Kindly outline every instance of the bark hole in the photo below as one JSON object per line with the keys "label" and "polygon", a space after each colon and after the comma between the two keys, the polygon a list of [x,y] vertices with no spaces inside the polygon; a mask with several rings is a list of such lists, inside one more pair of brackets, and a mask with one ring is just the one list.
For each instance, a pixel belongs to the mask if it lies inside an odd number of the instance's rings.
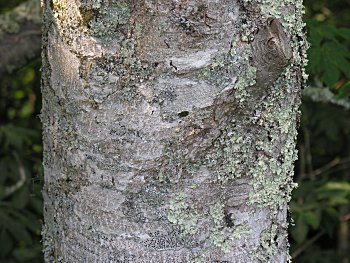
{"label": "bark hole", "polygon": [[183,111],[179,113],[178,112],[178,116],[181,118],[185,117],[189,115],[189,111]]}
{"label": "bark hole", "polygon": [[227,213],[229,212],[225,211],[225,218],[226,226],[230,228],[234,227],[234,223],[232,219],[232,213]]}

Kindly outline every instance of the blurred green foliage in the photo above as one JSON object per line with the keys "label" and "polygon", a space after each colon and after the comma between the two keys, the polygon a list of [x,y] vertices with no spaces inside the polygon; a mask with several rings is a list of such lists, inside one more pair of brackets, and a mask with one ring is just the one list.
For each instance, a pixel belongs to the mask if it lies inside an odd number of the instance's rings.
{"label": "blurred green foliage", "polygon": [[[316,102],[304,95],[301,108],[302,116],[298,139],[299,159],[296,164],[295,171],[295,180],[299,183],[299,187],[293,193],[293,198],[290,204],[294,225],[290,227],[291,253],[294,262],[303,263],[339,263],[345,263],[350,261],[350,226],[350,211],[349,207],[350,191],[350,111],[342,107],[323,102]],[[350,102],[350,1],[338,0],[305,0],[308,37],[311,46],[308,52],[309,63],[307,69],[309,76],[309,87],[332,91],[336,99]]]}
{"label": "blurred green foliage", "polygon": [[5,0],[0,0],[0,13],[3,13],[7,11],[11,10],[18,5],[26,1],[27,0],[9,0],[11,1]]}
{"label": "blurred green foliage", "polygon": [[[43,177],[42,160],[41,125],[39,117],[41,106],[40,79],[40,58],[37,59],[13,74],[1,77],[0,86],[0,263],[14,263],[21,262],[34,263],[43,262],[41,239],[41,231],[43,204],[41,192]],[[0,13],[7,12],[25,0],[14,0],[8,1],[0,0]]]}
{"label": "blurred green foliage", "polygon": [[[308,39],[311,45],[309,52],[309,59],[308,70],[313,76],[318,78],[318,80],[324,82],[329,87],[333,87],[343,77],[350,78],[350,64],[348,60],[350,57],[350,51],[348,47],[348,42],[350,39],[350,29],[346,28],[340,28],[327,24],[320,24],[316,21],[311,19],[308,22],[309,31],[308,32],[309,37]],[[338,87],[338,89],[342,89],[344,87]]]}
{"label": "blurred green foliage", "polygon": [[[302,116],[298,139],[299,159],[296,164],[295,179],[299,184],[299,188],[294,191],[290,207],[295,225],[290,227],[291,252],[293,262],[304,263],[344,263],[350,261],[349,256],[350,247],[349,232],[350,211],[349,207],[350,191],[350,110],[328,103],[315,102],[308,97],[304,97],[302,107]],[[12,74],[2,78],[0,84],[0,263],[35,262],[43,262],[41,250],[40,236],[42,220],[42,200],[41,191],[43,178],[42,165],[41,125],[38,116],[41,108],[40,81],[40,58]],[[309,41],[312,45],[308,52],[310,62],[307,69],[310,76],[308,85],[321,89],[330,89],[337,99],[350,101],[350,0],[306,0],[306,17]],[[0,0],[0,13],[10,10],[24,0],[14,0],[10,1]]]}
{"label": "blurred green foliage", "polygon": [[41,194],[42,182],[42,163],[41,124],[38,116],[41,107],[40,86],[40,60],[38,59],[12,75],[3,77],[0,84],[0,208],[0,263],[23,262],[43,262],[41,248],[41,232],[43,203]]}

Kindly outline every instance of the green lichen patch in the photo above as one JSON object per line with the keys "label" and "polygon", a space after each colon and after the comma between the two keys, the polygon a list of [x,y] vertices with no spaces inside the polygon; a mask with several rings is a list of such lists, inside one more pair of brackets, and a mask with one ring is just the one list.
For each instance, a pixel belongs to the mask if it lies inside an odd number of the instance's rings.
{"label": "green lichen patch", "polygon": [[[262,160],[265,158],[261,158],[257,163],[256,168],[256,173],[253,178],[251,185],[253,186],[253,191],[250,192],[249,197],[249,204],[255,204],[259,207],[269,207],[275,213],[289,201],[290,201],[290,195],[295,186],[292,180],[291,172],[285,171],[284,168],[279,168],[275,160]],[[268,178],[264,175],[270,170],[276,171],[277,175]]]}
{"label": "green lichen patch", "polygon": [[202,79],[214,85],[218,85],[224,87],[232,84],[233,80],[233,77],[237,75],[238,69],[235,65],[234,61],[234,57],[230,54],[231,52],[220,51],[213,59],[213,61],[210,65],[203,69],[199,71],[198,76],[199,79]]}
{"label": "green lichen patch", "polygon": [[186,201],[187,197],[185,193],[180,193],[178,196],[171,200],[170,200],[167,217],[169,221],[176,226],[185,234],[195,234],[197,231],[197,222],[199,218],[198,212],[194,208],[190,207]]}
{"label": "green lichen patch", "polygon": [[[207,154],[206,161],[208,166],[215,166],[215,172],[218,181],[224,183],[230,180],[239,178],[245,175],[249,175],[249,169],[256,150],[254,144],[255,138],[257,135],[247,131],[247,124],[249,127],[250,123],[249,118],[239,116],[239,113],[236,112],[237,116],[233,119],[227,122],[221,129],[221,135],[215,140],[213,149]],[[245,100],[249,95],[249,85],[255,82],[253,75],[251,79],[248,76],[248,80],[243,77],[238,81],[235,87],[237,91],[234,95],[240,104],[241,102],[244,107]]]}
{"label": "green lichen patch", "polygon": [[[208,166],[215,166],[218,181],[223,182],[223,183],[233,179],[239,178],[246,173],[251,159],[255,151],[254,146],[254,138],[252,138],[252,134],[246,132],[246,126],[251,124],[249,118],[243,118],[236,112],[232,109],[231,115],[238,114],[234,117],[228,116],[229,120],[221,128],[221,136],[214,142],[214,146],[210,153],[208,153],[206,160]],[[229,55],[231,60],[235,60],[239,59],[240,63],[238,68],[235,68],[235,75],[239,77],[236,82],[232,82],[225,87],[225,89],[231,89],[230,96],[234,97],[234,102],[240,106],[238,107],[246,108],[251,96],[251,91],[256,82],[256,68],[252,66],[250,60],[252,53],[250,46],[248,44],[244,44],[238,48],[235,42],[233,42],[230,52],[230,54],[237,56],[234,58]],[[212,64],[212,68],[219,71],[227,67],[226,63],[220,60]]]}
{"label": "green lichen patch", "polygon": [[233,242],[235,240],[240,239],[245,236],[246,236],[251,233],[251,230],[249,226],[247,225],[237,225],[233,230],[230,236],[230,238]]}
{"label": "green lichen patch", "polygon": [[219,139],[215,144],[217,148],[217,153],[219,160],[223,161],[223,165],[217,170],[217,176],[218,180],[222,182],[226,182],[227,180],[239,178],[245,173],[247,169],[247,165],[254,149],[253,141],[250,135],[246,134],[242,134],[243,128],[238,124],[233,124],[227,128],[223,134],[227,139],[226,143],[225,141]]}
{"label": "green lichen patch", "polygon": [[216,247],[218,248],[225,253],[227,253],[232,250],[233,242],[242,238],[245,236],[249,235],[251,233],[251,229],[246,225],[238,225],[233,228],[229,228],[225,227],[224,228],[216,227],[213,229],[209,237],[210,242]]}
{"label": "green lichen patch", "polygon": [[135,53],[135,41],[131,40],[127,40],[123,41],[119,52],[119,56],[123,59],[122,63],[127,66],[133,68],[137,67],[138,65],[139,60],[136,58]]}
{"label": "green lichen patch", "polygon": [[115,4],[105,5],[99,9],[99,12],[95,19],[92,19],[89,23],[90,30],[93,36],[100,39],[104,43],[108,43],[115,38],[116,33],[117,35],[117,30],[116,30],[119,26],[127,24],[128,21],[131,15],[131,11],[129,6],[123,2],[119,2]]}
{"label": "green lichen patch", "polygon": [[[261,107],[261,113],[257,122],[263,132],[261,137],[255,142],[255,148],[261,153],[257,158],[250,172],[252,179],[250,183],[254,189],[249,196],[249,203],[258,205],[258,207],[267,207],[276,212],[290,200],[291,191],[295,188],[296,184],[292,182],[294,161],[297,159],[297,152],[295,148],[295,144],[297,132],[296,125],[296,120],[298,113],[298,101],[296,101],[292,107],[285,102],[290,94],[286,94],[286,89],[290,84],[291,80],[285,79],[281,79],[276,82],[271,94]],[[276,149],[277,144],[280,149]],[[286,105],[281,107],[280,105]]]}
{"label": "green lichen patch", "polygon": [[227,252],[230,250],[231,245],[228,239],[227,232],[224,226],[224,217],[225,217],[223,204],[217,203],[211,206],[210,205],[209,213],[211,217],[214,222],[214,227],[209,237],[210,242],[216,247],[221,249],[222,251]]}
{"label": "green lichen patch", "polygon": [[142,31],[144,27],[141,23],[137,22],[136,22],[134,27],[134,31],[135,39],[138,40],[142,38]]}
{"label": "green lichen patch", "polygon": [[278,226],[274,224],[272,224],[270,228],[263,230],[260,235],[260,246],[257,251],[251,253],[251,258],[256,259],[257,259],[261,262],[271,262],[278,252],[278,248],[279,246],[277,236],[278,238]]}
{"label": "green lichen patch", "polygon": [[[286,8],[287,8],[292,5],[294,10],[298,12],[302,13],[304,9],[302,0],[282,0],[278,1],[272,0],[244,0],[242,1],[245,6],[256,6],[255,11],[259,10],[260,13],[265,17],[283,18],[284,19],[286,18],[285,14]],[[294,17],[298,15],[298,13],[297,14],[293,14],[293,12],[287,12],[292,14],[290,16]]]}
{"label": "green lichen patch", "polygon": [[188,262],[186,263],[206,263],[206,261],[205,257],[201,256],[199,256],[194,258]]}
{"label": "green lichen patch", "polygon": [[215,225],[219,227],[222,227],[224,223],[224,216],[225,218],[224,209],[224,205],[219,203],[215,203],[214,205],[210,206],[209,211],[209,213],[213,220]]}
{"label": "green lichen patch", "polygon": [[216,204],[210,206],[209,213],[214,223],[214,226],[209,237],[209,241],[216,247],[225,253],[228,253],[231,249],[234,241],[243,237],[250,233],[250,228],[246,225],[238,225],[233,227],[229,227],[225,226],[225,216],[224,205],[219,203],[214,203]]}
{"label": "green lichen patch", "polygon": [[228,237],[228,235],[229,234],[225,233],[224,229],[219,229],[215,228],[211,233],[209,237],[210,242],[216,247],[218,248],[225,253],[227,253],[230,251],[231,247],[231,243]]}
{"label": "green lichen patch", "polygon": [[251,65],[250,61],[249,61],[252,54],[251,48],[247,45],[242,51],[240,55],[242,60],[241,64],[242,70],[242,72],[237,82],[234,87],[235,93],[235,97],[237,101],[241,103],[245,101],[246,99],[250,97],[249,88],[249,87],[253,86],[256,82],[256,68]]}

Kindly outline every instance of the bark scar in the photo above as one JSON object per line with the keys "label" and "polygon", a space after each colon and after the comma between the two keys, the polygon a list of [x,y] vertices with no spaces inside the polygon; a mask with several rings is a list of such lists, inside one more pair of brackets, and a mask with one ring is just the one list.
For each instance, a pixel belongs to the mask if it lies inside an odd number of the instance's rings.
{"label": "bark scar", "polygon": [[253,63],[257,70],[256,85],[259,88],[269,87],[281,74],[286,67],[291,63],[293,55],[289,37],[287,35],[278,19],[270,18],[266,20],[266,24],[259,29],[251,45],[253,56]]}

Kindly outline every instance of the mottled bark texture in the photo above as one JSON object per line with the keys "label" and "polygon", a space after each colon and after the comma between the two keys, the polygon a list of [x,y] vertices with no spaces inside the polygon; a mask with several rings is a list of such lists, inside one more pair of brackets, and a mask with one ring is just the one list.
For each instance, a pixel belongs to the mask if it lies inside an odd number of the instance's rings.
{"label": "mottled bark texture", "polygon": [[304,40],[301,1],[279,0],[205,0],[120,0],[116,1],[88,0],[44,0],[43,97],[42,121],[43,120],[45,183],[44,191],[45,205],[44,249],[46,262],[121,262],[144,263],[285,262],[289,261],[287,234],[287,204],[294,185],[292,181],[293,166],[296,156],[295,144],[301,83],[303,79],[304,51],[306,44]]}

